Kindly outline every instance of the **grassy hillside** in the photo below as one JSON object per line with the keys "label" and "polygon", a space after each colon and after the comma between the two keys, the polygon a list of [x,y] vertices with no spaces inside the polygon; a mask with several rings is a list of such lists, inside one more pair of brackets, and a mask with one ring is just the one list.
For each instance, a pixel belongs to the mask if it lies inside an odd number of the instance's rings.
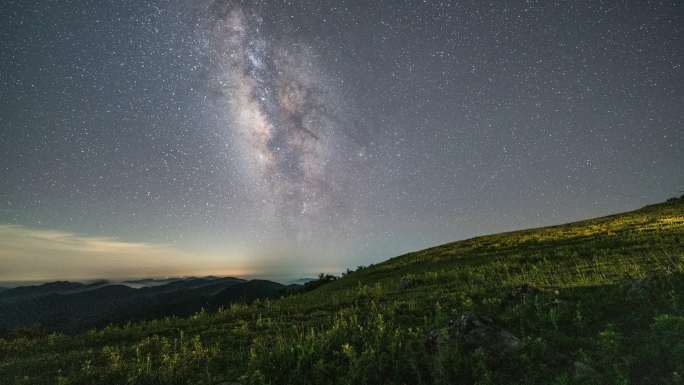
{"label": "grassy hillside", "polygon": [[371,267],[363,268],[313,290],[276,300],[258,301],[250,305],[233,305],[214,314],[200,313],[188,318],[169,318],[108,328],[71,337],[28,330],[0,338],[0,384],[16,384],[457,384],[684,384],[684,199],[677,199],[628,213],[558,226],[472,238],[397,257]]}

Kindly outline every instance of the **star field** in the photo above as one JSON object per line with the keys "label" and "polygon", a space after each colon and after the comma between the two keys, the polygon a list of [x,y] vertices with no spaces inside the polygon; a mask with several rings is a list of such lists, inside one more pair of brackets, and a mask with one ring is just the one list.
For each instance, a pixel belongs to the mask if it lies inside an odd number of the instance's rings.
{"label": "star field", "polygon": [[3,1],[0,12],[0,224],[112,239],[166,245],[201,264],[266,273],[315,273],[375,262],[404,252],[480,234],[564,222],[631,209],[676,195],[684,188],[684,8],[680,2],[614,2],[290,1],[82,1]]}

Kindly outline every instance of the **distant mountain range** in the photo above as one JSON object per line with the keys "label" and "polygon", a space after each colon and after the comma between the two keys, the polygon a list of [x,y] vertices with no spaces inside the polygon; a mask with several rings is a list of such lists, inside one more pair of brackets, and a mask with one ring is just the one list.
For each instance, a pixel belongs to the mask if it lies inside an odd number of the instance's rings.
{"label": "distant mountain range", "polygon": [[187,316],[202,310],[213,311],[223,306],[238,302],[251,302],[257,299],[277,297],[301,289],[301,285],[287,285],[265,280],[246,280],[230,277],[210,277],[199,277],[159,279],[139,279],[120,282],[98,281],[87,283],[57,281],[38,285],[9,288],[0,288],[0,329],[11,330],[22,327],[38,326],[51,331],[74,333],[110,324],[172,316]]}

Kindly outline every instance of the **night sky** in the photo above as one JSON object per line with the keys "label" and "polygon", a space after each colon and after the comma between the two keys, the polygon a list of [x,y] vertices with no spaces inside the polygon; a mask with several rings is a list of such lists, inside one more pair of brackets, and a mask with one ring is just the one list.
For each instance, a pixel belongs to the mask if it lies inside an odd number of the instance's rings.
{"label": "night sky", "polygon": [[0,279],[70,278],[178,274],[307,275],[377,262],[401,253],[481,234],[552,224],[633,209],[680,194],[684,184],[684,5],[677,1],[578,2],[332,1],[3,1],[0,5]]}

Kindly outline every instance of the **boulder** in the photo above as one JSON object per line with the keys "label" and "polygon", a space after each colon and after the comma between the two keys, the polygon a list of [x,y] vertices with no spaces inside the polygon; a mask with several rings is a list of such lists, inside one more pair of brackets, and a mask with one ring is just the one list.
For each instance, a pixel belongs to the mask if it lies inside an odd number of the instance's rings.
{"label": "boulder", "polygon": [[407,277],[401,277],[399,283],[399,289],[401,290],[405,290],[411,287],[411,280]]}
{"label": "boulder", "polygon": [[464,313],[457,319],[451,321],[449,328],[449,337],[467,349],[472,350],[481,350],[495,356],[505,355],[517,352],[522,346],[520,339],[508,331],[497,326],[490,318],[480,316],[470,313]]}
{"label": "boulder", "polygon": [[652,287],[652,283],[650,280],[630,279],[623,282],[620,286],[621,290],[625,293],[625,297],[629,300],[633,302],[638,302],[642,301],[647,300],[650,294]]}
{"label": "boulder", "polygon": [[540,290],[534,287],[527,284],[523,284],[515,289],[514,292],[518,296],[527,297],[531,297],[536,295],[540,293]]}
{"label": "boulder", "polygon": [[584,381],[593,380],[597,379],[599,377],[599,373],[594,369],[590,366],[576,360],[573,364],[573,379],[580,382]]}
{"label": "boulder", "polygon": [[426,352],[433,354],[437,352],[442,341],[441,342],[440,334],[438,330],[433,330],[428,332],[425,338],[424,344]]}
{"label": "boulder", "polygon": [[411,275],[407,275],[400,278],[399,283],[399,288],[400,290],[404,290],[412,288],[418,285],[419,284],[419,280]]}
{"label": "boulder", "polygon": [[542,292],[534,287],[527,284],[522,285],[517,287],[512,288],[510,292],[506,297],[508,301],[517,302],[525,301],[530,299],[536,296]]}

